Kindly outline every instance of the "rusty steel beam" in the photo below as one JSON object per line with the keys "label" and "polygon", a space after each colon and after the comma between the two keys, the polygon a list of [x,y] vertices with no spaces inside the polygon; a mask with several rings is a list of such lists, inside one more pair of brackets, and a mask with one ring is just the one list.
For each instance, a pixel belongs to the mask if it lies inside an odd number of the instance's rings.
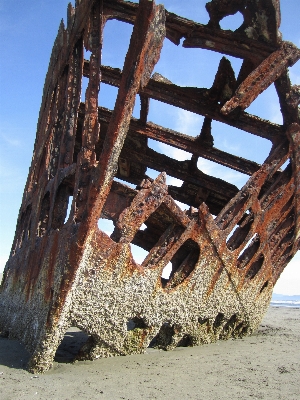
{"label": "rusty steel beam", "polygon": [[284,42],[279,50],[276,51],[268,57],[252,72],[238,88],[233,98],[231,99],[222,107],[221,111],[225,116],[237,108],[243,110],[250,106],[251,103],[280,76],[281,76],[288,66],[294,65],[300,58],[300,52],[294,44],[288,42]]}
{"label": "rusty steel beam", "polygon": [[300,125],[295,123],[289,126],[287,133],[288,137],[291,143],[292,151],[291,158],[295,183],[295,235],[294,244],[292,242],[293,250],[297,250],[300,246]]}
{"label": "rusty steel beam", "polygon": [[[131,118],[130,126],[130,130],[147,137],[172,146],[198,156],[215,162],[219,164],[248,175],[251,175],[260,168],[259,164],[241,157],[238,157],[226,152],[213,147],[208,146],[203,142],[201,137],[194,137],[169,129],[164,128],[151,122],[145,124],[144,121],[136,120],[135,118]],[[100,121],[109,121],[111,117],[111,112],[107,109],[99,106],[99,117]]]}
{"label": "rusty steel beam", "polygon": [[[75,326],[87,333],[89,338],[76,356],[77,360],[141,353],[150,345],[166,350],[182,345],[198,345],[232,337],[242,337],[256,330],[269,304],[275,282],[300,247],[300,160],[299,87],[290,83],[287,67],[299,59],[299,49],[281,39],[278,29],[280,24],[280,0],[211,0],[206,6],[210,21],[205,26],[168,12],[151,0],[140,0],[138,4],[120,0],[77,0],[74,7],[69,4],[66,28],[62,22],[54,45],[45,82],[32,161],[17,222],[15,237],[0,289],[0,332],[23,342],[30,354],[28,369],[33,372],[44,372],[53,365],[56,350],[69,326]],[[179,87],[158,73],[151,74],[159,58],[165,37],[178,45],[183,37],[183,46],[208,49],[244,59],[238,77],[225,56],[215,68],[216,74],[211,88]],[[213,119],[271,141],[273,145],[270,153],[262,165],[214,148]],[[205,116],[197,138],[148,122],[148,115],[151,98]],[[109,18],[134,25],[133,31],[122,71],[101,64],[102,31]],[[242,111],[274,81],[284,121],[282,127]],[[204,173],[197,168],[199,156],[250,176],[241,190],[231,183]],[[102,83],[119,88],[114,110],[99,107],[98,96]],[[166,151],[150,148],[150,138],[190,153],[189,160],[179,161]],[[238,12],[243,15],[244,23],[234,32],[221,30],[220,25],[222,18]],[[148,254],[138,262],[134,259],[132,244],[141,247]],[[131,117],[137,93],[141,99],[139,120]],[[84,103],[80,103],[83,76],[89,80]],[[103,219],[112,221],[114,228],[110,235],[103,230]],[[181,186],[167,185],[167,176],[182,180]],[[148,167],[158,172],[155,178],[149,177]],[[84,49],[91,52],[90,60],[84,60]],[[165,274],[166,268],[171,268],[169,278]]]}
{"label": "rusty steel beam", "polygon": [[[124,151],[120,156],[124,158],[128,157],[134,161],[136,161],[160,172],[165,172],[171,176],[184,181],[206,189],[220,195],[222,195],[229,201],[239,190],[233,185],[226,182],[221,179],[210,176],[197,169],[193,169],[193,167],[191,160],[181,161],[175,160],[163,154],[161,154],[149,148],[146,154],[133,151],[125,147],[124,146]],[[192,169],[193,173],[190,173]]]}
{"label": "rusty steel beam", "polygon": [[[261,60],[265,58],[277,48],[277,40],[267,43],[263,41],[254,40],[251,35],[236,31],[235,32],[225,31],[218,29],[213,29],[208,25],[204,25],[180,16],[170,12],[166,11],[166,37],[175,44],[179,46],[181,38],[185,39],[182,47],[193,47],[216,51],[236,57],[252,59],[257,60]],[[107,5],[106,17],[110,19],[116,19],[133,24],[136,17],[137,5],[129,2],[125,4],[122,0],[108,1],[104,1]]]}
{"label": "rusty steel beam", "polygon": [[[232,119],[225,116],[221,113],[221,106],[214,100],[209,100],[209,89],[203,89],[180,87],[171,83],[162,82],[154,79],[150,79],[149,84],[142,90],[138,93],[150,98],[161,101],[197,114],[205,116],[256,135],[269,140],[273,142],[284,136],[284,131],[281,126],[242,111],[238,119]],[[118,69],[103,66],[101,67],[102,75],[102,82],[118,87],[123,73]],[[84,76],[88,77],[88,64],[85,60]]]}

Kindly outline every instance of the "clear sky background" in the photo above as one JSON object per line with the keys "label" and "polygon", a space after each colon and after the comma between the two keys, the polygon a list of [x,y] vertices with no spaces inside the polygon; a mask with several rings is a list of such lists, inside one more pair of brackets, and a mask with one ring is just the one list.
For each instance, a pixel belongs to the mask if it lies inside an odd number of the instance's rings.
{"label": "clear sky background", "polygon": [[[0,188],[0,272],[2,271],[8,258],[14,235],[18,213],[31,160],[44,81],[53,44],[61,18],[66,20],[67,0],[46,0],[14,1],[0,0]],[[214,52],[198,49],[185,49],[166,40],[160,60],[155,69],[174,83],[184,86],[211,87],[221,55]],[[269,142],[214,121],[213,132],[216,147],[240,156],[262,163],[267,156],[271,146]],[[198,135],[202,125],[203,117],[152,100],[150,106],[149,120],[159,124],[193,136]],[[122,68],[132,29],[131,25],[109,20],[104,32],[103,64]],[[300,0],[281,0],[282,23],[281,28],[283,39],[291,41],[300,47],[300,33],[299,26]],[[207,0],[160,0],[168,10],[201,23],[207,23],[208,17],[204,7]],[[277,123],[282,122],[278,99],[274,87],[270,87],[251,105],[247,111]],[[282,274],[275,288],[276,293],[291,294],[300,294],[300,253],[299,251]],[[200,159],[197,166],[206,173],[226,180],[241,188],[249,177],[205,160]],[[189,158],[190,154],[149,140],[150,147],[181,160]],[[117,89],[101,84],[100,104],[113,109]],[[223,29],[236,29],[242,22],[241,15],[225,18],[221,23]],[[300,84],[300,61],[290,71],[290,77],[293,84]],[[237,75],[242,61],[228,56],[231,62]],[[181,185],[181,181],[169,177],[168,183]],[[156,177],[158,172],[147,170],[150,176]],[[138,105],[133,114],[138,116]]]}

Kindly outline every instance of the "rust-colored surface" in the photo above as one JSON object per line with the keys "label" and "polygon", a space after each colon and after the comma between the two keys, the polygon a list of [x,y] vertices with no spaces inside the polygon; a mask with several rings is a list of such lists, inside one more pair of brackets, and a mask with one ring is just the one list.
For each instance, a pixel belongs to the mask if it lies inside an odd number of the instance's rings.
{"label": "rust-colored surface", "polygon": [[[26,185],[11,253],[4,272],[0,295],[0,330],[23,341],[32,355],[28,369],[42,372],[51,367],[56,350],[68,327],[75,325],[91,336],[78,355],[81,359],[140,353],[150,344],[168,350],[180,345],[194,345],[249,334],[257,328],[269,304],[274,285],[285,267],[300,247],[300,155],[299,87],[291,85],[287,68],[299,59],[300,52],[293,44],[283,41],[279,33],[280,17],[280,0],[212,0],[205,5],[210,18],[206,26],[170,13],[153,1],[141,0],[138,4],[117,0],[77,0],[74,8],[69,4],[67,25],[61,24],[53,49],[45,84],[32,163]],[[240,58],[244,61],[237,77],[225,55],[220,61],[212,88],[180,87],[153,70],[166,39],[179,46],[181,38],[185,48],[203,48]],[[214,147],[213,119],[272,142],[271,152],[262,165]],[[148,122],[151,98],[203,116],[203,126],[197,138]],[[104,25],[110,19],[135,25],[122,71],[100,64]],[[273,82],[277,91],[283,118],[283,125],[275,124],[243,111]],[[196,166],[200,157],[249,175],[249,180],[241,190],[231,183],[204,173]],[[179,161],[150,148],[148,138],[191,153],[190,159]],[[118,87],[118,94],[114,109],[109,110],[99,106],[98,95],[102,83]],[[235,32],[220,29],[220,19],[237,12],[242,12],[245,21]],[[137,264],[132,255],[131,244],[144,248],[148,253],[143,262]],[[114,231],[110,236],[97,227],[100,218],[113,221]],[[132,118],[132,113],[137,93],[141,99],[139,119]],[[184,181],[180,187],[165,184],[167,175]],[[89,78],[84,103],[80,102],[83,77]],[[161,278],[162,272],[168,264],[172,266],[169,278]],[[156,179],[147,177],[147,167],[158,171]],[[175,201],[187,204],[190,210],[184,212]],[[84,59],[84,49],[90,52],[89,60]]]}

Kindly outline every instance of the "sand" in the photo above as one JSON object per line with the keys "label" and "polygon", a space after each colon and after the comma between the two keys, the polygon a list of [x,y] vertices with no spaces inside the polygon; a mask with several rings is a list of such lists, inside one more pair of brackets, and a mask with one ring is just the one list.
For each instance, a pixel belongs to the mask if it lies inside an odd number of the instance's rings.
{"label": "sand", "polygon": [[213,399],[271,399],[300,400],[300,308],[270,307],[257,333],[251,337],[226,341],[198,347],[179,348],[171,352],[149,349],[146,354],[71,363],[72,353],[83,339],[83,334],[73,329],[66,334],[63,344],[57,353],[53,369],[42,375],[31,375],[24,368],[28,359],[28,354],[22,345],[16,341],[0,338],[0,396],[1,400],[12,399]]}

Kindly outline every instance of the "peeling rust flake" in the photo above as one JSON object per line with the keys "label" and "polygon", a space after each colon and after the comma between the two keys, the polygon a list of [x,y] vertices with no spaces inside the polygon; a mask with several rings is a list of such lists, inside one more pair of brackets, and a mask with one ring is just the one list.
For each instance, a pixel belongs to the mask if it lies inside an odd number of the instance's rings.
{"label": "peeling rust flake", "polygon": [[[46,77],[33,158],[18,219],[12,250],[4,271],[0,294],[0,330],[23,342],[31,355],[28,370],[41,373],[51,368],[56,350],[68,328],[75,325],[90,336],[78,354],[77,359],[90,359],[143,352],[150,345],[169,351],[179,345],[198,345],[232,337],[242,337],[256,330],[269,304],[275,282],[300,247],[300,149],[299,88],[290,84],[287,68],[299,60],[300,52],[292,43],[282,41],[279,31],[280,19],[280,0],[211,0],[206,6],[210,21],[204,25],[179,17],[150,0],[140,0],[138,4],[120,0],[81,0],[69,5],[67,27],[61,24],[54,44]],[[215,67],[216,75],[211,88],[180,87],[154,70],[166,39],[179,46],[182,38],[184,48],[201,48],[240,58],[244,60],[238,77],[225,55]],[[270,141],[273,148],[263,164],[228,153],[214,146],[214,120]],[[104,25],[111,19],[134,26],[122,71],[101,64]],[[189,136],[189,132],[177,132],[147,120],[152,99],[204,117],[197,137]],[[244,111],[273,82],[277,91],[284,124],[279,126]],[[241,190],[231,183],[199,170],[199,157],[250,176]],[[99,106],[98,96],[102,83],[117,87],[118,93],[113,111]],[[244,21],[236,31],[221,30],[221,19],[238,12],[243,15]],[[190,153],[182,162],[173,157],[174,152],[164,153],[150,146],[151,140]],[[144,260],[136,261],[133,250],[136,245],[146,253]],[[140,119],[132,116],[137,94],[140,98]],[[83,76],[88,79],[84,103],[80,102]],[[111,235],[101,228],[103,221],[110,221],[113,226]],[[180,187],[168,183],[168,176],[183,181]],[[149,169],[157,171],[156,177],[149,176]],[[85,50],[90,53],[89,59],[84,59]]]}

